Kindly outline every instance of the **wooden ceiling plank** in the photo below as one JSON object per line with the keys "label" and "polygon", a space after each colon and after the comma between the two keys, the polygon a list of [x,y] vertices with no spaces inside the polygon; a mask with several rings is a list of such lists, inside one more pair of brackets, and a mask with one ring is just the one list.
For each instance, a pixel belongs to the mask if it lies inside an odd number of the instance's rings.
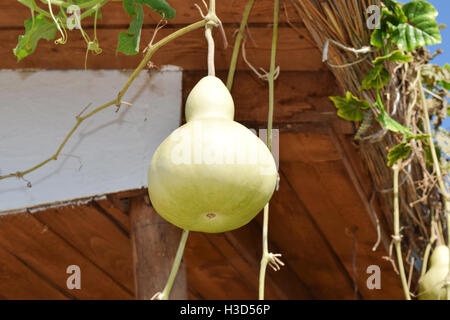
{"label": "wooden ceiling plank", "polygon": [[13,300],[17,299],[24,300],[45,299],[58,300],[63,300],[71,298],[71,296],[55,287],[50,283],[37,274],[19,259],[4,249],[0,247],[0,295],[2,299],[6,299]]}
{"label": "wooden ceiling plank", "polygon": [[[108,276],[100,269],[93,264],[76,249],[57,235],[47,226],[38,221],[34,216],[28,213],[15,214],[0,216],[0,246],[13,253],[28,265],[53,282],[61,290],[65,291],[79,299],[131,299],[134,297],[130,293]],[[66,284],[67,279],[70,275],[66,273],[67,267],[71,265],[76,265],[80,267],[81,273],[81,290],[68,290]]]}
{"label": "wooden ceiling plank", "polygon": [[[12,2],[0,1],[0,28],[9,27],[23,27],[24,20],[31,17],[30,10],[25,6],[17,2]],[[175,18],[169,20],[169,24],[188,24],[197,21],[201,19],[198,9],[193,4],[202,4],[195,0],[171,0],[169,2],[176,11]],[[246,2],[239,0],[234,0],[230,1],[218,1],[216,5],[216,12],[223,23],[240,23]],[[98,22],[102,25],[115,26],[120,25],[127,26],[131,19],[124,10],[121,2],[110,2],[101,9],[103,18]],[[273,2],[270,0],[258,0],[254,5],[249,19],[249,23],[271,23],[273,18]],[[144,22],[147,24],[157,24],[161,17],[146,6],[144,6]],[[83,28],[85,29],[93,25],[93,19],[86,18],[83,22]],[[280,22],[285,22],[285,14],[280,14]],[[294,11],[290,8],[290,18],[295,17]],[[40,5],[45,9],[45,5]],[[37,2],[38,6],[41,3]]]}
{"label": "wooden ceiling plank", "polygon": [[[246,284],[254,293],[252,297],[249,297],[249,299],[257,299],[258,291],[258,271],[254,268],[247,262],[243,256],[245,253],[238,252],[230,243],[226,238],[224,232],[219,234],[205,234],[205,238],[212,246],[212,247],[222,255],[224,261],[228,261],[228,262],[235,270],[239,274],[243,275],[242,279]],[[267,299],[279,299],[279,297],[275,296],[271,296]]]}
{"label": "wooden ceiling plank", "polygon": [[323,299],[353,299],[353,289],[347,273],[341,262],[312,217],[296,194],[289,182],[289,177],[280,171],[280,188],[271,199],[270,212],[270,222],[269,233],[271,237],[281,247],[284,262],[292,268],[309,288],[314,296]]}
{"label": "wooden ceiling plank", "polygon": [[242,300],[255,298],[255,292],[247,284],[243,277],[248,276],[239,273],[212,245],[206,238],[205,234],[198,232],[190,232],[185,251],[185,256],[187,267],[188,285],[191,287],[203,297],[214,300],[235,300],[233,299]]}
{"label": "wooden ceiling plank", "polygon": [[385,232],[386,228],[385,227],[381,228],[380,222],[374,207],[370,203],[369,199],[372,195],[373,189],[373,185],[368,176],[361,176],[367,172],[367,168],[363,168],[361,158],[356,154],[356,150],[348,145],[345,140],[347,140],[341,135],[337,134],[333,127],[329,127],[329,135],[334,145],[340,154],[347,173],[359,197],[372,224],[374,229],[377,229],[377,223],[380,228],[380,235],[385,251],[389,251],[390,239],[391,237]]}
{"label": "wooden ceiling plank", "polygon": [[[18,63],[12,52],[17,43],[18,36],[24,32],[21,30],[0,30],[0,40],[2,44],[0,51],[0,68],[9,69],[35,68],[40,69],[83,69],[86,49],[86,44],[80,33],[70,33],[68,42],[64,45],[55,45],[53,41],[40,41],[35,52]],[[157,51],[152,59],[153,63],[159,66],[168,64],[180,66],[185,70],[206,70],[207,48],[203,29],[198,29],[174,40]],[[296,32],[290,28],[279,28],[277,63],[283,71],[292,70],[314,71],[325,70],[320,53],[316,47],[304,38],[300,38]],[[88,69],[134,69],[142,59],[142,54],[131,56],[116,53],[118,35],[121,29],[114,28],[110,29],[104,29],[98,32],[98,39],[103,52],[99,55],[89,55],[87,65]],[[246,50],[248,58],[255,67],[267,68],[269,64],[271,43],[271,38],[266,36],[270,28],[253,28],[252,35],[258,47],[248,44]],[[218,46],[215,61],[217,70],[227,70],[230,62],[233,46],[223,49]],[[152,39],[152,30],[147,30],[142,33],[141,44],[142,49]],[[177,28],[167,27],[158,32],[157,40],[177,30]],[[248,70],[248,66],[240,58],[237,66],[237,70]],[[230,40],[235,28],[226,27],[225,32]],[[217,42],[220,36],[217,30],[215,31]]]}
{"label": "wooden ceiling plank", "polygon": [[[373,253],[372,249],[378,237],[375,225],[372,222],[366,209],[350,179],[342,161],[338,162],[318,164],[318,171],[321,177],[319,181],[327,181],[324,187],[331,201],[344,219],[340,222],[347,221],[349,230],[356,227],[355,235],[357,242],[358,250],[356,258],[359,260],[358,272],[360,289],[364,296],[371,298],[382,299],[397,299],[403,297],[400,285],[400,279],[395,273],[390,262],[383,259],[383,257],[388,255],[387,247],[380,245],[377,251]],[[379,265],[382,271],[383,290],[369,290],[366,285],[366,280],[368,277],[366,270],[369,265]],[[382,238],[386,236],[382,234]]]}
{"label": "wooden ceiling plank", "polygon": [[[269,267],[267,269],[265,291],[265,295],[268,300],[270,296],[275,296],[279,299],[310,299],[314,298],[309,287],[305,285],[305,283],[292,268],[289,263],[276,272]],[[251,222],[242,228],[225,233],[225,237],[249,264],[253,268],[253,272],[256,274],[259,282],[259,269],[262,250],[262,228],[259,221],[263,214],[260,214]],[[281,252],[282,250],[274,238],[269,231],[269,248],[272,250],[279,250]]]}
{"label": "wooden ceiling plank", "polygon": [[[357,245],[357,285],[364,298],[381,298],[387,299],[399,297],[398,285],[392,272],[392,266],[381,257],[385,252],[378,251],[373,253],[372,248],[377,238],[376,231],[368,218],[364,208],[346,172],[345,167],[341,160],[333,160],[321,162],[285,161],[281,158],[280,168],[288,177],[294,189],[309,211],[322,231],[328,238],[329,242],[342,261],[349,275],[353,276],[352,261],[352,250],[353,242],[350,233],[355,227],[360,231],[356,233]],[[371,264],[379,265],[383,271],[383,286],[386,290],[369,290],[366,286],[367,275],[366,268]],[[308,143],[297,143],[293,140],[285,147],[295,150],[299,155],[307,152],[306,145],[313,144],[313,139]],[[280,149],[284,148],[282,137],[280,143]]]}
{"label": "wooden ceiling plank", "polygon": [[[327,129],[326,131],[318,133],[310,132],[306,132],[301,134],[297,133],[281,133],[279,137],[280,149],[280,160],[287,162],[296,162],[300,161],[305,163],[314,162],[332,161],[341,159],[339,152],[335,148],[328,135],[328,127],[325,123],[324,125]],[[300,152],[293,147],[301,144],[302,151]]]}
{"label": "wooden ceiling plank", "polygon": [[92,204],[87,204],[75,207],[69,206],[37,212],[33,216],[42,223],[47,226],[56,234],[69,243],[112,278],[126,288],[129,292],[133,293],[134,289],[131,250],[131,241],[118,227]]}
{"label": "wooden ceiling plank", "polygon": [[343,217],[336,212],[340,209],[334,206],[328,199],[327,192],[324,191],[323,183],[319,182],[319,177],[313,165],[305,162],[285,162],[281,161],[280,168],[284,175],[289,177],[289,180],[293,188],[308,210],[323,234],[325,234],[334,251],[338,255],[346,269],[349,279],[351,279],[352,270],[351,266],[352,248],[352,239],[348,236],[346,236],[345,231],[347,227],[352,227],[354,224],[345,221]]}
{"label": "wooden ceiling plank", "polygon": [[[257,299],[258,293],[259,273],[261,246],[261,236],[260,227],[255,219],[238,231],[236,230],[221,234],[204,234],[208,240],[235,269],[240,275],[245,275],[244,279],[249,287],[254,291],[254,295],[249,299]],[[281,273],[267,273],[266,280],[265,298],[270,300],[275,299],[290,299],[311,298],[310,294],[301,281],[297,281],[298,279],[289,267]],[[272,246],[274,246],[273,241],[270,241]]]}
{"label": "wooden ceiling plank", "polygon": [[127,233],[127,234],[129,238],[130,232],[130,219],[128,215],[121,210],[116,207],[109,199],[96,200],[95,202],[104,212],[104,214],[106,214],[112,219]]}

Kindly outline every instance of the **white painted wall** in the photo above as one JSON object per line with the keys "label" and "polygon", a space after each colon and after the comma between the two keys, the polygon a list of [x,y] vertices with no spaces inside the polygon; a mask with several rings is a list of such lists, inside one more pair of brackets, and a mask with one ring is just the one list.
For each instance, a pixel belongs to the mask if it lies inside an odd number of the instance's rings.
{"label": "white painted wall", "polygon": [[[29,189],[26,182],[16,178],[0,180],[0,214],[17,209],[139,188],[147,185],[146,177],[149,164],[156,147],[180,124],[182,71],[174,67],[167,67],[160,72],[142,72],[132,85],[123,100],[133,103],[132,107],[122,106],[118,114],[114,105],[82,123],[63,150],[59,159],[24,177],[33,184]],[[86,112],[113,99],[125,83],[130,72],[108,70],[94,71],[40,71],[34,72],[1,70],[0,75],[0,175],[29,168],[53,154],[75,122],[75,116],[88,104],[93,103]]]}

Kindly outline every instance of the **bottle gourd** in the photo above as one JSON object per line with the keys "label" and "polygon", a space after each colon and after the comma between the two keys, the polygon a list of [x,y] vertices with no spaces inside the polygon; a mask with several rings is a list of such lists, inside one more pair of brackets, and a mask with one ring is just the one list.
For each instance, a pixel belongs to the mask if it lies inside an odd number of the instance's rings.
{"label": "bottle gourd", "polygon": [[443,245],[438,245],[435,249],[432,254],[430,260],[430,267],[423,277],[420,281],[419,286],[419,299],[424,300],[447,300],[447,294],[445,286],[445,281],[449,271],[449,250],[447,246]]}
{"label": "bottle gourd", "polygon": [[278,176],[275,161],[267,146],[253,133],[242,125],[234,121],[234,102],[229,92],[221,80],[213,76],[206,76],[197,83],[187,98],[185,114],[187,123],[177,129],[166,138],[157,149],[152,158],[148,174],[148,187],[150,199],[154,208],[164,219],[177,226],[186,230],[214,233],[229,231],[245,225],[262,210],[273,194]]}

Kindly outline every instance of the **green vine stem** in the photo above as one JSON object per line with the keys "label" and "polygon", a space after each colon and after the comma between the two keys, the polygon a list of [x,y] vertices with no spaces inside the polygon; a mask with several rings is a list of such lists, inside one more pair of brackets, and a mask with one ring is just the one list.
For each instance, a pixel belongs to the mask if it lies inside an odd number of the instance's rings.
{"label": "green vine stem", "polygon": [[396,252],[399,270],[401,281],[405,296],[406,300],[411,300],[411,298],[405,272],[401,248],[400,222],[399,205],[399,184],[398,182],[400,166],[401,166],[401,161],[392,166],[393,172],[393,178],[394,208],[394,213],[393,211],[394,219],[394,235],[393,239]]}
{"label": "green vine stem", "polygon": [[[395,248],[397,258],[397,262],[401,281],[406,300],[411,300],[411,297],[408,282],[406,276],[403,260],[402,252],[401,247],[401,243],[402,237],[400,231],[400,223],[399,200],[399,182],[398,184],[399,173],[401,165],[401,161],[399,161],[392,166],[393,174],[393,193],[394,198],[393,202],[394,210],[393,214],[394,220],[394,232],[393,241]],[[386,113],[381,97],[379,88],[376,88],[377,100],[377,104],[381,112]]]}
{"label": "green vine stem", "polygon": [[[270,64],[270,70],[267,76],[269,87],[269,107],[267,133],[267,146],[271,151],[272,139],[272,127],[274,103],[274,88],[275,66],[276,50],[278,34],[279,0],[274,0],[274,14],[273,31]],[[262,249],[263,249],[260,267],[259,284],[259,300],[264,300],[264,294],[265,276],[268,263],[276,264],[281,262],[275,257],[278,256],[268,252],[268,231],[269,209],[269,204],[268,202],[264,208],[263,225],[263,239]]]}
{"label": "green vine stem", "polygon": [[228,73],[226,86],[230,92],[231,91],[233,83],[234,76],[239,52],[242,40],[244,36],[245,30],[249,16],[255,0],[249,0],[246,5],[240,25],[239,32],[237,33],[233,50],[232,56]]}
{"label": "green vine stem", "polygon": [[[430,122],[430,118],[428,108],[428,103],[425,98],[424,89],[421,79],[420,75],[418,83],[421,100],[423,105],[424,121],[426,133],[428,136],[428,140],[430,147],[431,154],[433,162],[433,166],[436,173],[437,178],[440,191],[442,195],[444,203],[444,210],[446,218],[447,224],[447,245],[450,252],[450,200],[449,195],[447,189],[445,185],[436,151],[434,144]],[[449,264],[449,270],[446,279],[445,283],[447,291],[447,299],[450,300],[450,262]]]}
{"label": "green vine stem", "polygon": [[430,231],[430,238],[424,252],[423,261],[420,278],[422,278],[425,274],[427,270],[428,262],[429,257],[431,252],[431,248],[437,238],[435,229],[436,227],[436,222],[432,219],[434,219],[432,214],[432,217]]}
{"label": "green vine stem", "polygon": [[268,229],[269,207],[269,203],[267,203],[264,208],[263,223],[263,245],[262,250],[263,250],[261,262],[260,266],[259,285],[259,300],[264,300],[265,278],[269,255],[268,246]]}
{"label": "green vine stem", "polygon": [[172,286],[178,272],[179,268],[184,252],[185,247],[189,233],[189,230],[183,230],[182,235],[177,251],[174,262],[171,269],[168,280],[164,289],[162,293],[157,293],[153,298],[153,299],[164,300],[168,300]]}
{"label": "green vine stem", "polygon": [[113,105],[119,106],[123,103],[122,98],[132,83],[142,70],[146,66],[153,55],[158,49],[175,39],[189,32],[205,26],[206,22],[205,20],[201,20],[178,30],[167,36],[149,48],[139,65],[134,71],[118,95],[117,98],[101,106],[96,108],[89,113],[83,116],[80,113],[76,118],[76,123],[64,139],[54,154],[40,163],[26,170],[8,174],[0,177],[0,180],[13,177],[22,178],[26,175],[38,169],[53,160],[57,160],[60,153],[70,138],[83,121],[89,118],[99,112]]}

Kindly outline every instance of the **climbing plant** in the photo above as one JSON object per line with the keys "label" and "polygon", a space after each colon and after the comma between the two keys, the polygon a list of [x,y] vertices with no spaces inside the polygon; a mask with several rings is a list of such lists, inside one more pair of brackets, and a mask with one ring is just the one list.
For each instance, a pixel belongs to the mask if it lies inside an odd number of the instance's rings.
{"label": "climbing plant", "polygon": [[[416,295],[420,298],[450,298],[450,265],[444,251],[439,249],[441,261],[448,271],[432,277],[426,276],[428,261],[431,247],[436,240],[439,247],[447,243],[450,249],[450,203],[447,181],[449,153],[448,154],[449,134],[442,125],[449,112],[447,108],[448,90],[450,86],[450,68],[448,64],[442,67],[429,62],[433,57],[426,50],[425,46],[441,43],[440,27],[436,20],[439,12],[427,1],[413,1],[403,4],[390,0],[384,0],[382,4],[381,14],[370,38],[370,46],[362,48],[345,48],[354,52],[375,54],[376,58],[369,62],[371,67],[360,83],[359,97],[347,90],[346,97],[331,97],[340,117],[353,122],[361,124],[355,138],[359,140],[365,135],[374,117],[384,133],[391,132],[398,144],[390,147],[385,164],[393,169],[393,240],[399,272],[406,300]],[[405,171],[405,179],[412,179],[411,172],[405,170],[411,162],[420,164],[422,169],[421,178],[413,182],[420,197],[417,201],[426,206],[427,210],[432,212],[429,225],[429,241],[422,260],[421,280],[419,278],[419,292],[411,293],[410,286],[403,263],[402,246],[402,231],[399,207],[399,172]],[[371,101],[366,98],[374,91],[377,100]],[[400,115],[399,103],[405,104],[405,113]],[[440,202],[432,201],[435,196],[440,197]],[[364,59],[356,63],[368,63]],[[383,101],[388,101],[389,110]]]}

